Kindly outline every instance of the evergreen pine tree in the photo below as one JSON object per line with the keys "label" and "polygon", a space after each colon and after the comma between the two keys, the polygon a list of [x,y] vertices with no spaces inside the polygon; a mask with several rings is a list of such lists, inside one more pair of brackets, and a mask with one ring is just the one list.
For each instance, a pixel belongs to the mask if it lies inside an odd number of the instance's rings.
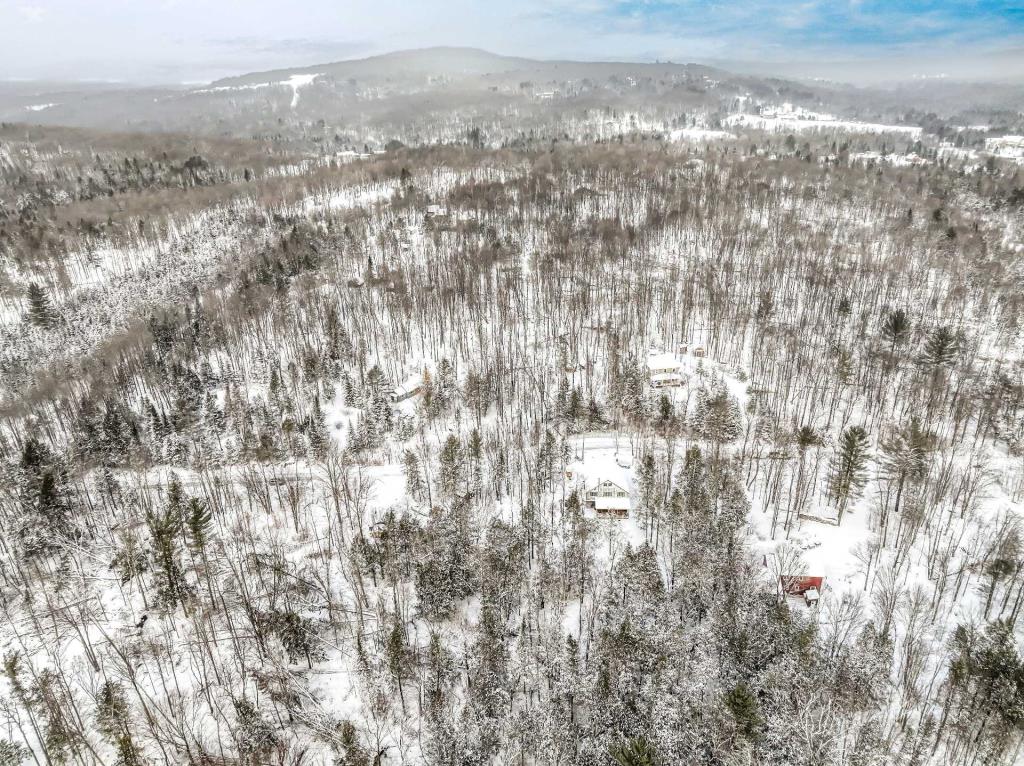
{"label": "evergreen pine tree", "polygon": [[422,498],[424,487],[423,478],[421,473],[419,460],[415,453],[410,450],[406,450],[403,455],[403,460],[404,470],[406,477],[406,490],[408,495],[415,500],[419,502]]}
{"label": "evergreen pine tree", "polygon": [[462,479],[463,463],[462,448],[456,436],[450,435],[442,448],[440,456],[440,466],[439,470],[441,495],[450,499],[454,498]]}
{"label": "evergreen pine tree", "polygon": [[28,305],[28,317],[30,322],[38,327],[49,328],[55,323],[55,314],[46,291],[38,284],[33,282],[28,285],[27,293]]}
{"label": "evergreen pine tree", "polygon": [[890,352],[895,351],[896,347],[903,344],[910,335],[911,326],[909,317],[905,309],[900,308],[887,313],[883,321],[881,332],[883,338],[889,342],[890,346]]}
{"label": "evergreen pine tree", "polygon": [[933,368],[952,367],[955,362],[958,351],[958,342],[955,334],[948,326],[939,326],[931,332],[926,342],[924,350],[924,358],[926,363]]}
{"label": "evergreen pine tree", "polygon": [[849,502],[858,498],[867,481],[867,463],[869,455],[868,436],[864,428],[860,426],[850,426],[843,432],[838,450],[833,457],[829,486],[830,492],[838,504],[838,521],[840,524]]}
{"label": "evergreen pine tree", "polygon": [[656,766],[659,762],[656,757],[654,749],[644,737],[637,737],[612,747],[609,754],[619,766]]}

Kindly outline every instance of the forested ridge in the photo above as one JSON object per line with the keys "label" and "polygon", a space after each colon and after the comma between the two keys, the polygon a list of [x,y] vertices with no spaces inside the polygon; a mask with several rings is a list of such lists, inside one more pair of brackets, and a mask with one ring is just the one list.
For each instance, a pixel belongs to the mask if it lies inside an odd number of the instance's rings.
{"label": "forested ridge", "polygon": [[[0,130],[2,292],[0,559],[0,763],[73,764],[730,764],[1014,764],[1023,756],[1024,666],[1021,651],[1024,386],[1020,324],[1024,293],[1018,165],[944,157],[926,136],[740,131],[734,140],[677,140],[633,134],[606,141],[525,141],[494,148],[470,132],[460,144],[391,148],[346,164],[305,157],[264,140],[113,138]],[[818,576],[812,599],[794,585]]]}

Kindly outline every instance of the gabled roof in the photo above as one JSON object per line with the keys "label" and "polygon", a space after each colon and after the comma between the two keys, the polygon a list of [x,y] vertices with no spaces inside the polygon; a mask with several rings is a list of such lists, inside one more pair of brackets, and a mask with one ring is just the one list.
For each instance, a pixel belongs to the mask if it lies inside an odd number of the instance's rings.
{"label": "gabled roof", "polygon": [[603,479],[596,482],[590,487],[591,491],[596,491],[602,488],[608,489],[613,488],[622,492],[627,492],[626,488],[615,482],[609,479]]}

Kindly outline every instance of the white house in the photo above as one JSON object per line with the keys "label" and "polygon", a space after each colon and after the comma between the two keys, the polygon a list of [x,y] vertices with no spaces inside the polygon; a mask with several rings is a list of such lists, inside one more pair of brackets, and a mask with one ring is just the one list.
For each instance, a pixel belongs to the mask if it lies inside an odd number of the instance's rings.
{"label": "white house", "polygon": [[1024,136],[1010,135],[1005,135],[985,139],[985,150],[997,156],[1005,158],[1024,158]]}
{"label": "white house", "polygon": [[675,374],[679,373],[680,365],[673,354],[652,352],[648,355],[647,364],[648,372],[650,376],[658,375]]}
{"label": "white house", "polygon": [[682,386],[685,382],[685,377],[678,373],[659,373],[650,376],[650,384],[651,388],[673,388]]}
{"label": "white house", "polygon": [[598,482],[594,487],[584,490],[583,499],[585,507],[594,509],[599,518],[627,518],[631,507],[631,503],[628,491],[616,483],[606,479]]}

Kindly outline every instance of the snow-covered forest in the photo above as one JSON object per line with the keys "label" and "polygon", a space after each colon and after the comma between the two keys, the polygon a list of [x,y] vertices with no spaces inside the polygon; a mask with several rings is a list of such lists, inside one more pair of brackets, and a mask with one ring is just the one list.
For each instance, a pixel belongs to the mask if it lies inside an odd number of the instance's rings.
{"label": "snow-covered forest", "polygon": [[[513,110],[454,115],[431,135],[384,142],[377,124],[342,154],[311,145],[307,135],[213,137],[3,125],[0,129],[0,656],[0,764],[153,764],[322,766],[455,765],[1015,764],[1024,761],[1024,179],[1010,141],[935,121],[894,125],[733,99],[731,116],[701,110],[682,117],[559,107],[543,121],[523,123]],[[282,94],[294,110],[317,84],[294,77]]]}

